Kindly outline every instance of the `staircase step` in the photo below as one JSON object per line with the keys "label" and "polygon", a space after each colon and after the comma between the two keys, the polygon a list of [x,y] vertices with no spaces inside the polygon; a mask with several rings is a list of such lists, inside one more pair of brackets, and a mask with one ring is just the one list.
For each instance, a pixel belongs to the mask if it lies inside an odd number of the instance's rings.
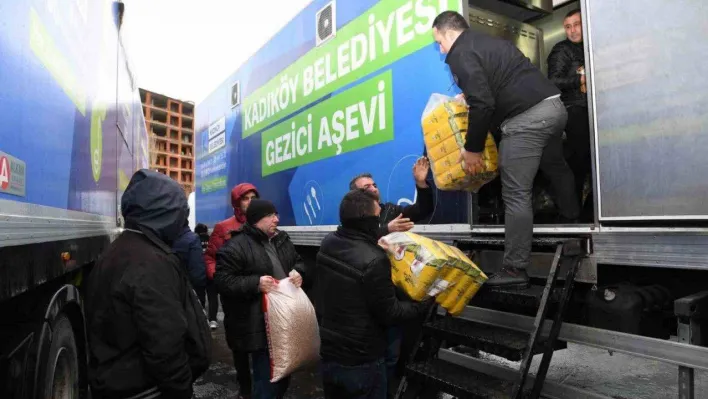
{"label": "staircase step", "polygon": [[[458,318],[445,317],[436,321],[424,325],[424,329],[427,333],[456,344],[475,349],[502,357],[512,361],[520,361],[525,353],[530,334],[507,329],[474,322]],[[543,353],[543,345],[539,343],[534,351],[533,355]],[[566,347],[565,342],[557,342],[555,346],[556,351]]]}
{"label": "staircase step", "polygon": [[[497,304],[530,308],[533,308],[534,313],[540,304],[543,293],[545,287],[540,285],[531,285],[525,289],[505,288],[501,287],[493,288],[483,286],[481,290],[474,297],[471,302],[472,305],[479,303]],[[555,303],[560,299],[562,292],[562,287],[557,287],[552,289],[549,299],[549,304]]]}
{"label": "staircase step", "polygon": [[[588,253],[589,246],[587,238],[573,238],[563,237],[543,236],[541,237],[534,237],[532,241],[532,251],[537,252],[554,252],[559,244],[566,244],[564,255],[579,255]],[[504,236],[474,236],[472,237],[455,241],[455,245],[464,250],[498,250],[504,248]]]}
{"label": "staircase step", "polygon": [[454,396],[460,399],[492,399],[509,398],[513,395],[514,383],[510,381],[500,379],[484,374],[438,359],[410,364],[406,368],[407,375],[417,382]]}

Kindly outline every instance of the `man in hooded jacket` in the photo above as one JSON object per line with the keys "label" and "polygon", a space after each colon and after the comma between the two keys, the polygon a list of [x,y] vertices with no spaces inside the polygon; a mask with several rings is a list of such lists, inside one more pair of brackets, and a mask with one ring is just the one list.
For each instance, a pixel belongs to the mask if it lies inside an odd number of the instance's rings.
{"label": "man in hooded jacket", "polygon": [[125,223],[125,230],[108,248],[97,262],[88,279],[86,304],[89,348],[89,379],[94,399],[128,398],[126,397],[191,399],[193,382],[208,368],[211,349],[211,338],[203,310],[177,257],[172,251],[171,246],[180,233],[188,213],[187,199],[178,183],[163,174],[147,170],[140,170],[134,174],[122,198],[121,208]]}
{"label": "man in hooded jacket", "polygon": [[[210,237],[209,242],[204,258],[206,263],[208,284],[213,284],[214,277],[216,266],[216,255],[218,251],[230,237],[232,231],[239,230],[242,225],[246,223],[246,211],[252,199],[261,197],[260,196],[255,186],[249,183],[242,183],[235,186],[231,192],[231,202],[234,212],[233,216],[216,224]],[[239,388],[241,393],[240,399],[249,399],[252,388],[250,370],[250,363],[248,353],[242,353],[238,351],[233,351],[234,361],[234,366],[237,373],[236,377],[239,384]],[[212,329],[219,327],[215,319],[210,322]]]}
{"label": "man in hooded jacket", "polygon": [[221,247],[228,239],[232,231],[238,230],[242,225],[246,223],[246,211],[252,199],[257,198],[261,198],[255,186],[249,183],[242,183],[235,186],[231,192],[231,203],[234,211],[234,215],[216,224],[213,229],[205,255],[205,261],[207,269],[207,279],[213,280],[215,271],[216,261],[216,254]]}

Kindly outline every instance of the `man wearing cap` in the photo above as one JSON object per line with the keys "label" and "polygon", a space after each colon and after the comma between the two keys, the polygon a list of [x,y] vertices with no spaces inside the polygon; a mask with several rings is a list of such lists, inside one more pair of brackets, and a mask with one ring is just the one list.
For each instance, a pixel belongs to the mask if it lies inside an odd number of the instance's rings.
{"label": "man wearing cap", "polygon": [[304,265],[287,233],[277,229],[279,220],[277,210],[271,202],[259,199],[252,199],[246,211],[246,222],[239,230],[231,232],[231,237],[216,254],[216,269],[214,280],[221,295],[225,318],[224,323],[228,345],[233,352],[251,353],[253,370],[253,398],[258,399],[283,398],[289,383],[289,377],[274,383],[270,383],[270,362],[262,303],[262,294],[270,292],[276,286],[276,281],[289,277],[296,286],[301,286],[305,275],[303,269]]}

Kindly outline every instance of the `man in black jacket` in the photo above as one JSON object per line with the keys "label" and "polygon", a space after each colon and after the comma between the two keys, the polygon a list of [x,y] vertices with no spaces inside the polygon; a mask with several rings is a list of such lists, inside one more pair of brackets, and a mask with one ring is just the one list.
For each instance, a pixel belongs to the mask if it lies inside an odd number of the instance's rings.
{"label": "man in black jacket", "polygon": [[[567,38],[554,46],[548,57],[548,77],[561,91],[561,98],[567,109],[568,119],[565,129],[567,139],[565,144],[566,150],[566,159],[574,174],[576,194],[580,202],[583,203],[583,189],[585,182],[591,171],[590,146],[590,134],[584,63],[584,53],[581,15],[580,10],[576,9],[567,14],[563,23]],[[590,193],[583,209],[583,219],[592,218],[592,193]]]}
{"label": "man in black jacket", "polygon": [[[414,204],[406,206],[399,205],[392,203],[380,203],[381,211],[379,219],[380,226],[379,233],[379,238],[393,232],[404,232],[413,228],[414,224],[428,217],[432,214],[434,206],[433,190],[426,180],[430,167],[429,160],[425,157],[420,157],[414,165],[412,173],[416,184],[416,199]],[[363,173],[353,178],[350,183],[350,190],[358,189],[370,192],[380,201],[380,193],[377,185],[373,179],[372,175],[368,173]]]}
{"label": "man in black jacket", "polygon": [[188,399],[192,397],[192,383],[208,368],[210,355],[210,335],[205,316],[184,270],[170,248],[180,232],[188,213],[187,200],[179,184],[163,174],[141,169],[132,178],[122,198],[121,207],[126,229],[109,247],[96,264],[87,281],[87,325],[90,354],[89,375],[93,397],[97,399],[127,398],[136,395],[142,397]]}
{"label": "man in black jacket", "polygon": [[532,192],[534,179],[539,168],[551,181],[560,213],[565,219],[574,220],[578,215],[578,203],[574,189],[573,174],[564,160],[562,148],[562,133],[568,116],[560,99],[560,91],[509,41],[471,30],[466,19],[456,12],[446,11],[437,16],[433,23],[433,35],[446,59],[456,83],[462,90],[469,108],[469,125],[465,142],[460,158],[466,171],[471,174],[483,170],[482,153],[488,132],[500,127],[502,136],[499,148],[499,165],[502,187],[502,196],[505,206],[505,250],[502,269],[484,284],[492,287],[514,285],[522,288],[528,285],[528,276],[525,269],[530,265],[533,228]]}
{"label": "man in black jacket", "polygon": [[[270,384],[270,361],[262,302],[263,294],[270,292],[275,286],[276,281],[289,277],[296,286],[302,286],[304,274],[303,263],[287,233],[278,230],[278,215],[273,203],[260,199],[252,199],[246,213],[246,223],[237,231],[231,232],[231,237],[218,251],[216,257],[216,270],[214,279],[222,298],[222,304],[225,316],[224,324],[228,346],[236,353],[251,352],[253,371],[253,399],[270,399],[283,397],[289,384],[289,377]],[[240,392],[244,396],[250,393]]]}
{"label": "man in black jacket", "polygon": [[[394,232],[403,232],[411,230],[415,224],[430,216],[434,209],[434,201],[433,190],[426,180],[430,169],[429,160],[425,157],[421,157],[414,164],[412,172],[416,186],[416,198],[414,204],[405,206],[395,204],[390,202],[386,203],[380,203],[380,192],[371,174],[367,173],[356,176],[350,183],[350,190],[359,189],[370,193],[377,198],[380,208],[378,238]],[[396,324],[388,326],[387,333],[386,365],[390,382],[394,380],[396,367],[403,363],[400,359],[402,344],[407,343],[403,349],[407,351],[418,332],[415,325],[408,328]],[[391,383],[390,388],[395,394],[395,383]]]}
{"label": "man in black jacket", "polygon": [[316,307],[320,326],[322,366],[325,397],[329,399],[385,399],[387,394],[387,372],[384,358],[387,344],[386,326],[403,323],[424,315],[431,304],[427,302],[422,303],[402,302],[397,299],[391,277],[391,266],[385,251],[377,245],[380,210],[377,197],[368,191],[353,190],[344,197],[340,205],[340,216],[341,226],[323,240],[317,258],[316,275]]}

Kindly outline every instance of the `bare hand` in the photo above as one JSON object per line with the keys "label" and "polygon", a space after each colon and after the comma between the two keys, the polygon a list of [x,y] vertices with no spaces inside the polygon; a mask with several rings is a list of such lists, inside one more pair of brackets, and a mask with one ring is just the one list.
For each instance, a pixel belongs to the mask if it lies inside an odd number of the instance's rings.
{"label": "bare hand", "polygon": [[292,270],[289,274],[290,279],[294,286],[298,288],[302,286],[303,279],[301,275],[296,270]]}
{"label": "bare hand", "polygon": [[420,157],[415,163],[413,167],[413,176],[418,187],[424,188],[428,187],[426,180],[428,174],[430,169],[430,163],[427,157]]}
{"label": "bare hand", "polygon": [[484,171],[484,161],[483,163],[482,153],[476,153],[467,151],[462,148],[459,160],[462,164],[462,166],[465,172],[471,175],[474,175]]}
{"label": "bare hand", "polygon": [[586,81],[586,77],[585,75],[581,75],[580,79],[581,87],[580,85],[580,90],[582,93],[586,93],[587,92]]}
{"label": "bare hand", "polygon": [[259,282],[259,291],[266,294],[271,292],[276,288],[277,284],[277,282],[273,277],[269,276],[261,276]]}
{"label": "bare hand", "polygon": [[399,214],[395,219],[388,223],[388,229],[389,233],[398,232],[405,232],[410,230],[414,227],[414,223],[408,218],[403,218],[403,214]]}

